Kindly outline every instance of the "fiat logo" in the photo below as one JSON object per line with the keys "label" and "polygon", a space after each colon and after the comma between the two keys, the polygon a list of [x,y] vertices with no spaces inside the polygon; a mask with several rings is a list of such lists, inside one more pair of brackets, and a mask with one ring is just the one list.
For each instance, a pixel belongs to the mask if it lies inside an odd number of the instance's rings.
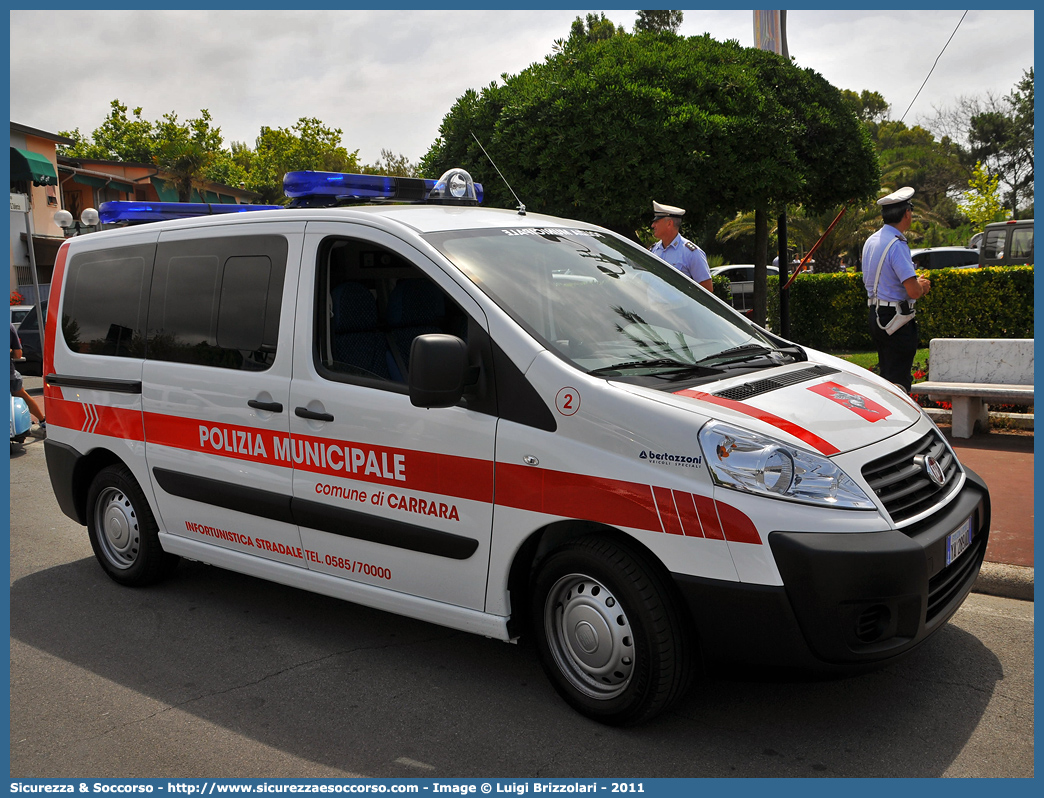
{"label": "fiat logo", "polygon": [[932,455],[920,456],[915,458],[915,462],[924,472],[932,483],[940,487],[945,484],[945,474],[942,467]]}

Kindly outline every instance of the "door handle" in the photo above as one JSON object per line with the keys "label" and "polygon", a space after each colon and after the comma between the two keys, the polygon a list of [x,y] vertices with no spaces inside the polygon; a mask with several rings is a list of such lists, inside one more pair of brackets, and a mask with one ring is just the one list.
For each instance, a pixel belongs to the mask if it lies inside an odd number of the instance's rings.
{"label": "door handle", "polygon": [[328,413],[311,411],[304,407],[297,407],[295,410],[295,414],[299,417],[307,419],[328,422],[334,421],[334,416]]}
{"label": "door handle", "polygon": [[278,402],[266,402],[252,399],[247,402],[248,406],[255,409],[269,412],[280,413],[283,411],[283,405]]}

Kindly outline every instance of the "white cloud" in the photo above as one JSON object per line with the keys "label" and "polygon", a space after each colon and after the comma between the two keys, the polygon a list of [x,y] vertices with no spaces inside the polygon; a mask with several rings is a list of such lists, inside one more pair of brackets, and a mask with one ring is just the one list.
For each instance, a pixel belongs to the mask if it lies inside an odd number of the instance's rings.
{"label": "white cloud", "polygon": [[[550,53],[554,39],[567,36],[572,18],[589,12],[560,10],[488,11],[111,11],[11,11],[11,121],[55,132],[76,128],[88,135],[103,122],[113,98],[142,109],[150,121],[172,111],[185,120],[208,108],[226,140],[253,143],[261,126],[290,127],[301,117],[315,117],[342,131],[344,145],[372,163],[384,147],[417,161],[437,136],[439,124],[455,100],[469,88],[479,89],[507,74],[515,74]],[[838,88],[879,91],[892,103],[896,118],[905,111],[964,12],[940,11],[789,11],[788,45],[799,66],[813,68]],[[1033,11],[973,11],[968,14],[905,121],[914,123],[963,95],[1007,94],[1033,61]],[[686,11],[681,33],[754,44],[751,11]],[[632,29],[635,11],[604,12],[616,24]],[[54,30],[53,43],[41,50],[38,31]],[[62,35],[74,36],[77,46],[62,44]]]}

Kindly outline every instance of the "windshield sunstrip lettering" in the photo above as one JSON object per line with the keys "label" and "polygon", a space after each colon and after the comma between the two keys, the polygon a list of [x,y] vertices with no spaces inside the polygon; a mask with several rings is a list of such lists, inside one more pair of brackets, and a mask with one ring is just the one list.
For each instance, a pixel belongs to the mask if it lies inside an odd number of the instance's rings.
{"label": "windshield sunstrip lettering", "polygon": [[502,229],[503,235],[514,236],[545,236],[549,235],[560,236],[577,236],[599,238],[603,237],[600,233],[593,231],[577,229],[557,228],[526,228],[522,229]]}

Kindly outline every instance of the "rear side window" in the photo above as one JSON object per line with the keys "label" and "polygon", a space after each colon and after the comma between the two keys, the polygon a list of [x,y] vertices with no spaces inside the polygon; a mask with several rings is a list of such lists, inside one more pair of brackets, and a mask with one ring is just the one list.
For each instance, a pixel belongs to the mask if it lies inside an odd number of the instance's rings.
{"label": "rear side window", "polygon": [[144,356],[144,300],[148,292],[154,247],[150,245],[140,245],[87,252],[70,259],[65,287],[61,324],[63,336],[70,349],[79,353],[139,358]]}
{"label": "rear side window", "polygon": [[1033,227],[1025,228],[1017,228],[1013,230],[1011,245],[1011,258],[1032,258],[1033,254]]}
{"label": "rear side window", "polygon": [[147,342],[149,359],[245,370],[263,370],[269,368],[275,360],[279,318],[288,247],[283,236],[237,236],[161,243],[158,248],[149,304]]}

